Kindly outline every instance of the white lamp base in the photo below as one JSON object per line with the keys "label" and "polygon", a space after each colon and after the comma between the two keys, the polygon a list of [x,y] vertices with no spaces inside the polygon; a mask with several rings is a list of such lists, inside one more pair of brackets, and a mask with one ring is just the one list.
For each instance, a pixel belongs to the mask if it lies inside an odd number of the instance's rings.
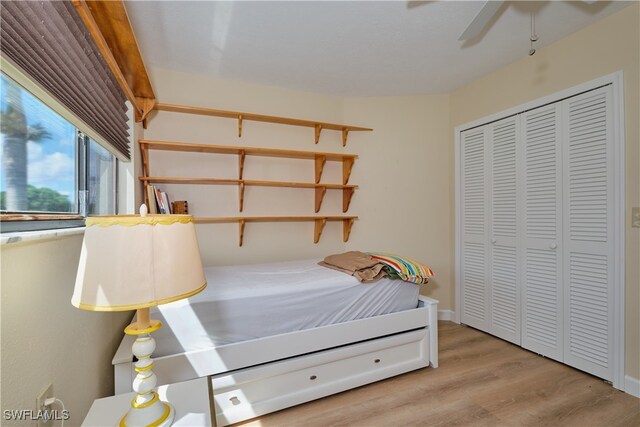
{"label": "white lamp base", "polygon": [[167,427],[172,425],[175,415],[175,411],[172,405],[168,403],[157,400],[153,405],[143,408],[138,408],[132,407],[120,421],[120,427],[135,427],[150,426]]}
{"label": "white lamp base", "polygon": [[[122,418],[119,425],[124,427],[170,426],[174,420],[175,412],[173,407],[169,404],[160,400],[158,393],[154,391],[157,381],[156,377],[152,370],[153,362],[151,355],[155,349],[155,341],[149,334],[163,325],[157,320],[150,320],[141,325],[137,322],[130,325],[125,329],[125,334],[135,335],[136,339],[132,347],[132,352],[139,359],[135,364],[136,376],[133,381],[133,389],[137,394],[131,403],[131,408]],[[139,309],[138,314],[138,320],[141,314]]]}

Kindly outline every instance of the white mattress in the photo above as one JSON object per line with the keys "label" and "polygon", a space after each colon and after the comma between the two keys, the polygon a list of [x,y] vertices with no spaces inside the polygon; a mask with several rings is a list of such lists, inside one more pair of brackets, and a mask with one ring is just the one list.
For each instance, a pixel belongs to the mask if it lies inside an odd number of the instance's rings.
{"label": "white mattress", "polygon": [[153,334],[157,344],[154,357],[212,348],[216,346],[385,314],[415,308],[418,304],[419,287],[414,284],[385,278],[373,283],[363,284],[349,275],[317,265],[318,259],[243,266],[210,267],[205,269],[208,285],[206,289],[194,297],[151,309],[151,318],[161,320],[164,326]]}

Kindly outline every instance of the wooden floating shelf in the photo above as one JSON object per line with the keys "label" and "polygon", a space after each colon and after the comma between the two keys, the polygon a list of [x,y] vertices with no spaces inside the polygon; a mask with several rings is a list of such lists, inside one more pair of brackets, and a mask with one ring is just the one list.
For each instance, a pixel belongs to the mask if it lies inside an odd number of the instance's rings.
{"label": "wooden floating shelf", "polygon": [[354,154],[346,154],[338,153],[280,149],[253,147],[226,146],[167,141],[147,140],[139,140],[140,144],[152,149],[174,151],[201,152],[223,154],[234,154],[239,155],[243,153],[246,155],[289,158],[308,159],[313,159],[319,156],[324,156],[326,160],[339,161],[346,159],[355,159],[359,157]]}
{"label": "wooden floating shelf", "polygon": [[348,241],[353,223],[359,218],[356,216],[258,216],[254,217],[195,217],[194,220],[197,223],[228,223],[237,222],[239,225],[239,246],[241,247],[243,243],[245,224],[248,222],[301,222],[314,221],[314,243],[318,243],[325,225],[329,221],[343,221],[343,241],[346,242]]}
{"label": "wooden floating shelf", "polygon": [[342,162],[343,170],[343,184],[347,185],[357,155],[325,152],[318,152],[250,147],[236,147],[178,142],[149,140],[140,140],[139,142],[142,154],[142,161],[145,176],[150,176],[148,153],[149,149],[172,151],[195,152],[238,155],[239,169],[239,179],[242,179],[245,156],[255,156],[289,158],[300,159],[310,159],[314,160],[315,166],[315,183],[320,182],[324,166],[327,161],[338,161]]}
{"label": "wooden floating shelf", "polygon": [[223,185],[227,184],[231,185],[235,185],[239,184],[243,180],[233,179],[203,178],[189,178],[167,177],[143,177],[143,176],[138,179],[147,183],[161,183],[184,184],[194,184],[217,185]]}
{"label": "wooden floating shelf", "polygon": [[323,199],[327,189],[343,190],[343,212],[347,212],[354,192],[358,187],[357,185],[327,184],[322,184],[298,182],[266,181],[257,180],[235,179],[203,178],[156,177],[138,177],[144,184],[156,183],[185,184],[218,185],[239,185],[239,211],[243,212],[244,196],[244,187],[249,186],[282,187],[297,188],[311,188],[315,189],[315,212],[318,213],[321,207]]}
{"label": "wooden floating shelf", "polygon": [[314,128],[315,143],[319,143],[320,134],[323,129],[333,130],[342,132],[342,145],[346,147],[348,133],[354,131],[371,131],[374,129],[362,127],[314,121],[257,114],[198,107],[186,106],[162,103],[157,103],[153,106],[155,110],[190,114],[214,116],[235,119],[238,121],[238,137],[242,137],[243,121],[255,121]]}

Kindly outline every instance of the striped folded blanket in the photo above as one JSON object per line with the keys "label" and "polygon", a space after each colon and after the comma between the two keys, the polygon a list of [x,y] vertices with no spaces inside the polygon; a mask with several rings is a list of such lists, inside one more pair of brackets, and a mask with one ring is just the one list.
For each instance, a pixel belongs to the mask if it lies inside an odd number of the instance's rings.
{"label": "striped folded blanket", "polygon": [[415,260],[408,258],[386,253],[381,253],[367,252],[370,256],[387,267],[385,269],[390,277],[396,276],[402,280],[413,283],[419,284],[428,283],[428,279],[434,276],[433,271],[425,265]]}

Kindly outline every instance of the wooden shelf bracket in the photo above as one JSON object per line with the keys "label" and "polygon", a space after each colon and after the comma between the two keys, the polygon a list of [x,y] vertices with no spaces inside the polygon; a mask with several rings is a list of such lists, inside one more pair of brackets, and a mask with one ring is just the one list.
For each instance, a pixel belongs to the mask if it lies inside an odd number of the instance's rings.
{"label": "wooden shelf bracket", "polygon": [[352,197],[354,193],[354,187],[350,187],[346,188],[343,188],[343,192],[342,190],[343,195],[342,206],[343,213],[345,213],[348,211]]}
{"label": "wooden shelf bracket", "polygon": [[148,188],[147,188],[149,184],[144,183],[146,184],[143,185],[144,197],[145,203],[148,209],[150,206],[150,201],[148,195]]}
{"label": "wooden shelf bracket", "polygon": [[149,177],[150,175],[150,170],[148,154],[148,146],[145,144],[140,144],[141,157],[142,161],[143,173],[145,177]]}
{"label": "wooden shelf bracket", "polygon": [[342,162],[343,164],[343,184],[345,185],[348,183],[350,176],[354,163],[354,159],[352,158],[344,158]]}
{"label": "wooden shelf bracket", "polygon": [[345,147],[347,143],[347,141],[349,130],[348,128],[344,127],[342,130],[342,146]]}
{"label": "wooden shelf bracket", "polygon": [[243,178],[243,174],[245,159],[246,154],[244,150],[240,150],[238,154],[238,179],[242,180]]}
{"label": "wooden shelf bracket", "polygon": [[322,155],[316,155],[315,158],[315,183],[319,183],[321,179],[323,171],[326,161],[326,156]]}
{"label": "wooden shelf bracket", "polygon": [[241,181],[240,183],[239,181],[238,191],[239,189],[239,211],[243,213],[244,197],[245,183]]}
{"label": "wooden shelf bracket", "polygon": [[243,118],[242,114],[239,114],[238,117],[238,136],[239,138],[242,136],[242,132]]}
{"label": "wooden shelf bracket", "polygon": [[326,218],[318,218],[320,219],[315,219],[314,234],[314,243],[318,243],[327,220]]}
{"label": "wooden shelf bracket", "polygon": [[242,247],[243,243],[244,232],[245,224],[245,220],[241,219],[240,219],[238,223],[239,223],[239,247]]}
{"label": "wooden shelf bracket", "polygon": [[156,102],[155,99],[149,98],[136,97],[138,104],[142,110],[140,118],[142,122],[144,130],[147,128],[147,117],[149,113],[153,110]]}
{"label": "wooden shelf bracket", "polygon": [[[148,155],[148,146],[141,144],[140,145],[141,158],[143,174],[145,178],[150,177],[150,169]],[[149,200],[147,187],[149,184],[149,182],[144,182],[143,188],[146,206],[149,207],[151,200]]]}
{"label": "wooden shelf bracket", "polygon": [[350,234],[355,218],[345,218],[347,219],[343,219],[343,241],[346,242],[349,240]]}
{"label": "wooden shelf bracket", "polygon": [[324,196],[326,193],[327,188],[324,186],[320,186],[315,188],[315,212],[318,213],[321,207],[323,200]]}
{"label": "wooden shelf bracket", "polygon": [[315,127],[315,144],[318,144],[320,136],[321,131],[322,129],[322,125],[320,124],[316,124]]}

